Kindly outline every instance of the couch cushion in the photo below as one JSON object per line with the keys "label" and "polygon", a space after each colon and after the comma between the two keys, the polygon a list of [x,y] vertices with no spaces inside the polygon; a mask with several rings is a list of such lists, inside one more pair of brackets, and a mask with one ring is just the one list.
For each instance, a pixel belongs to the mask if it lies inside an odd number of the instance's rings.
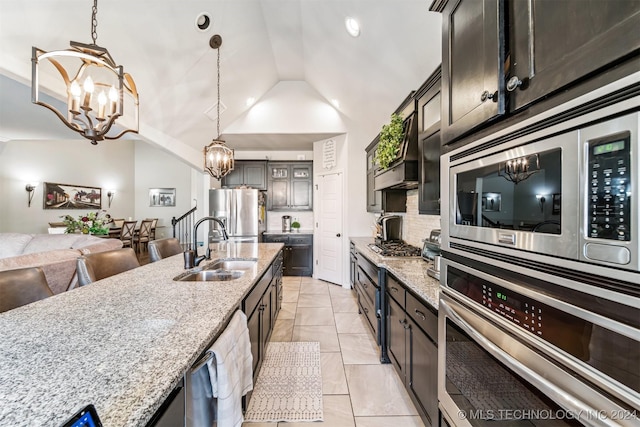
{"label": "couch cushion", "polygon": [[23,250],[23,254],[38,253],[61,249],[74,249],[74,242],[83,235],[75,234],[63,234],[59,235],[39,234],[33,235],[33,237]]}
{"label": "couch cushion", "polygon": [[22,254],[24,249],[31,240],[33,235],[29,234],[19,233],[0,233],[0,259],[20,255]]}

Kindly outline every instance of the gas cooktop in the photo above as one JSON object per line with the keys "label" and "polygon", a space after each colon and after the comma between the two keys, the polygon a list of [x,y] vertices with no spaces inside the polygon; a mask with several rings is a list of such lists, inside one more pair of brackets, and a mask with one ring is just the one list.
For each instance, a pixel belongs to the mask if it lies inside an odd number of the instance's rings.
{"label": "gas cooktop", "polygon": [[421,257],[421,249],[417,247],[408,244],[402,241],[392,241],[390,242],[384,242],[373,244],[368,244],[369,248],[380,255],[384,257]]}

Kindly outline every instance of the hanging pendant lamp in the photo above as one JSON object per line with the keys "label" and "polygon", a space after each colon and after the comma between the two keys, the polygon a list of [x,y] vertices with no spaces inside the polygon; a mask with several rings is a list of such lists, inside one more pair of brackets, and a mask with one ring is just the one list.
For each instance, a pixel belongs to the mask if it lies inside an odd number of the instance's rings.
{"label": "hanging pendant lamp", "polygon": [[[71,48],[66,50],[47,52],[35,47],[32,48],[32,102],[45,107],[54,112],[67,127],[79,133],[93,144],[106,139],[116,139],[128,132],[138,133],[138,107],[139,101],[136,86],[130,75],[124,72],[123,67],[116,64],[107,49],[97,45],[97,0],[93,1],[91,31],[93,44],[86,44],[70,41]],[[66,111],[61,111],[40,99],[40,93],[43,88],[55,92],[65,91],[67,98]],[[64,88],[54,72],[40,74],[41,62],[52,65],[61,77]],[[128,126],[124,125],[125,102],[130,116],[126,117]],[[117,120],[119,129],[113,128]],[[41,79],[46,83],[41,86]]]}
{"label": "hanging pendant lamp", "polygon": [[217,50],[217,136],[209,145],[204,148],[204,155],[205,159],[204,168],[211,176],[219,180],[234,169],[234,151],[226,146],[225,141],[220,138],[220,48],[222,43],[222,39],[220,35],[214,35],[210,40],[210,47]]}

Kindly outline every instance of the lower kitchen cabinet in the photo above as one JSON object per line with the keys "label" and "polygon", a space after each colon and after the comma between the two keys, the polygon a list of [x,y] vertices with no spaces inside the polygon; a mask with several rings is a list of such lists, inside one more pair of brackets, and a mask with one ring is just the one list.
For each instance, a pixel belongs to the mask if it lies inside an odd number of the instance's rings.
{"label": "lower kitchen cabinet", "polygon": [[388,357],[400,376],[425,425],[426,426],[438,426],[437,369],[438,352],[437,347],[437,338],[438,316],[434,310],[426,306],[412,294],[398,281],[387,272],[386,281],[386,341]]}
{"label": "lower kitchen cabinet", "polygon": [[282,269],[285,276],[312,276],[313,270],[313,234],[263,234],[263,242],[270,243],[285,243]]}
{"label": "lower kitchen cabinet", "polygon": [[243,310],[247,316],[247,319],[253,359],[253,376],[255,381],[264,358],[266,346],[272,332],[278,312],[280,306],[277,302],[282,293],[282,271],[281,267],[282,253],[280,253],[270,268],[263,276],[252,290],[243,301]]}

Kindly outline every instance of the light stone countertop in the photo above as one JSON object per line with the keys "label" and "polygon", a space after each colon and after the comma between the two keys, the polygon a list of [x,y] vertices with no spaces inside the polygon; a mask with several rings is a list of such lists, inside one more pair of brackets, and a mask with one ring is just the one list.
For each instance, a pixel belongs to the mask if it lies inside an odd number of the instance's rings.
{"label": "light stone countertop", "polygon": [[[253,285],[271,265],[283,243],[230,243],[215,246],[211,258],[258,258],[257,266],[236,280],[225,282],[177,282],[172,278],[184,272],[183,255],[178,255],[0,314],[0,426],[59,426],[77,411],[89,403],[94,403],[104,427],[145,426],[191,366],[212,343]],[[211,261],[203,261],[202,268]]]}
{"label": "light stone countertop", "polygon": [[439,289],[440,285],[439,281],[427,275],[428,263],[419,257],[384,257],[370,249],[368,245],[374,243],[373,238],[367,237],[351,237],[350,241],[354,243],[358,253],[363,255],[377,266],[386,269],[410,289],[425,302],[429,304],[436,310],[438,310],[439,300]]}

